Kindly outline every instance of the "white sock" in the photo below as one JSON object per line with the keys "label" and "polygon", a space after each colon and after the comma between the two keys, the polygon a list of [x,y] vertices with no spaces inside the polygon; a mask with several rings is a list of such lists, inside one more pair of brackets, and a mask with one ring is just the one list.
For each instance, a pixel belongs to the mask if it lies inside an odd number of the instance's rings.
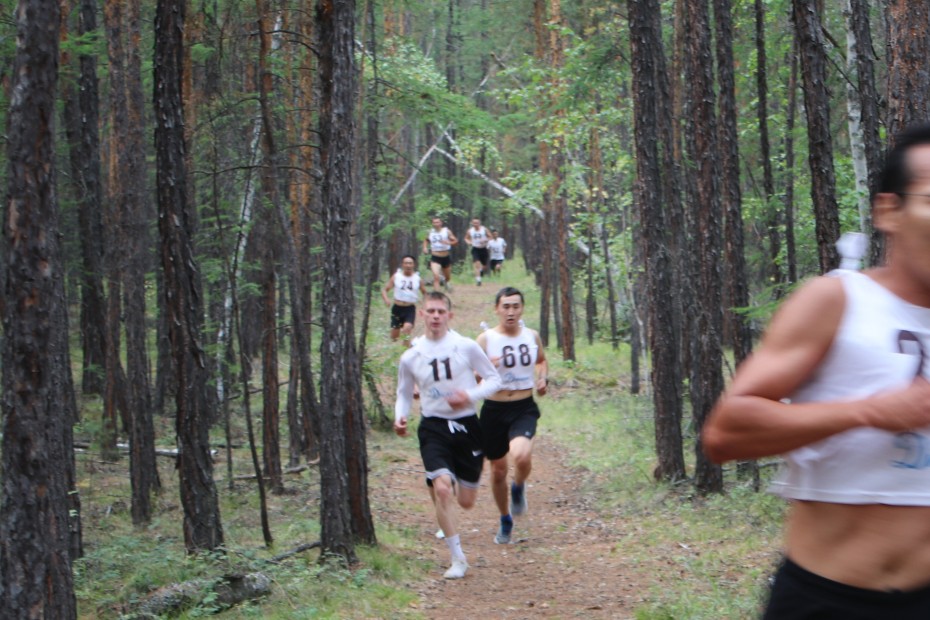
{"label": "white sock", "polygon": [[446,536],[445,541],[450,551],[451,555],[453,561],[465,561],[466,558],[461,545],[460,536],[457,534],[450,537]]}

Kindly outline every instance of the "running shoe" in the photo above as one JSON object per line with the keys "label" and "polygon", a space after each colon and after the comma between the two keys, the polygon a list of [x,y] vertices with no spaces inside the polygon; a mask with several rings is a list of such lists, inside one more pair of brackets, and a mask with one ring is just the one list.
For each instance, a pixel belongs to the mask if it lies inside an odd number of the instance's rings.
{"label": "running shoe", "polygon": [[512,520],[509,516],[501,517],[499,529],[494,539],[494,544],[510,544],[513,526]]}
{"label": "running shoe", "polygon": [[527,510],[527,502],[525,489],[525,485],[517,485],[512,482],[511,489],[511,515],[518,516],[525,514]]}
{"label": "running shoe", "polygon": [[444,573],[443,577],[446,579],[460,579],[464,577],[469,566],[466,560],[453,560],[452,564],[448,570]]}

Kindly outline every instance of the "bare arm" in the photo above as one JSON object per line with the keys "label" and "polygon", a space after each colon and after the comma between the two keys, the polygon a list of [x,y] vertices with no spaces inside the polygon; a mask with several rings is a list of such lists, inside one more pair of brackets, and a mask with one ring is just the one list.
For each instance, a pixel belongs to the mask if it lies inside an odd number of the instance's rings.
{"label": "bare arm", "polygon": [[539,334],[534,330],[533,332],[537,347],[537,354],[535,367],[536,385],[536,391],[541,396],[546,394],[548,390],[548,379],[549,371],[548,362]]}
{"label": "bare arm", "polygon": [[841,281],[825,277],[812,280],[785,302],[773,320],[758,350],[740,366],[730,387],[717,403],[703,429],[702,436],[705,451],[712,460],[720,462],[781,454],[856,427],[869,426],[893,431],[911,429],[930,424],[930,383],[920,378],[907,388],[853,401],[814,402],[794,404],[783,402],[814,373],[831,346],[844,310],[845,300]]}
{"label": "bare arm", "polygon": [[[381,291],[381,295],[383,300],[386,305],[390,305],[391,302],[388,296],[388,292],[394,288],[394,279],[393,274],[388,280],[384,286]],[[422,288],[422,282],[421,285]]]}

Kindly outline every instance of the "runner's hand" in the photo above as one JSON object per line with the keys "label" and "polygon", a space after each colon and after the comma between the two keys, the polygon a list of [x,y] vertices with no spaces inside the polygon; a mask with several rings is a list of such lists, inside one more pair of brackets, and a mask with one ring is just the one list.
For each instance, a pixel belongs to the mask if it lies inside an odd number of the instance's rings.
{"label": "runner's hand", "polygon": [[894,432],[906,431],[930,426],[930,382],[919,376],[906,388],[886,393],[867,399],[866,404],[865,419],[868,426]]}
{"label": "runner's hand", "polygon": [[407,435],[407,418],[403,418],[400,420],[394,422],[394,430],[397,435],[403,437]]}

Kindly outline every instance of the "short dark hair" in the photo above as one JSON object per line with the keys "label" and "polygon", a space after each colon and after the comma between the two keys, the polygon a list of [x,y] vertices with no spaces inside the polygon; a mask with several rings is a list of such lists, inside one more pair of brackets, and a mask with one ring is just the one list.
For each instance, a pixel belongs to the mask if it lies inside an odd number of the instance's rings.
{"label": "short dark hair", "polygon": [[500,300],[504,297],[515,295],[519,295],[521,304],[525,304],[524,297],[521,291],[513,287],[508,286],[500,289],[496,295],[495,300],[495,308],[499,305]]}
{"label": "short dark hair", "polygon": [[415,255],[411,254],[406,254],[402,256],[401,262],[403,263],[404,260],[408,258],[412,259],[416,266],[418,259]]}
{"label": "short dark hair", "polygon": [[917,146],[930,145],[930,123],[922,123],[909,126],[896,136],[893,146],[887,154],[874,189],[876,193],[905,193],[913,180],[913,174],[907,163],[907,152]]}
{"label": "short dark hair", "polygon": [[443,301],[447,307],[447,309],[451,311],[452,307],[452,303],[450,298],[444,293],[440,291],[429,291],[425,297],[425,301],[436,300]]}

